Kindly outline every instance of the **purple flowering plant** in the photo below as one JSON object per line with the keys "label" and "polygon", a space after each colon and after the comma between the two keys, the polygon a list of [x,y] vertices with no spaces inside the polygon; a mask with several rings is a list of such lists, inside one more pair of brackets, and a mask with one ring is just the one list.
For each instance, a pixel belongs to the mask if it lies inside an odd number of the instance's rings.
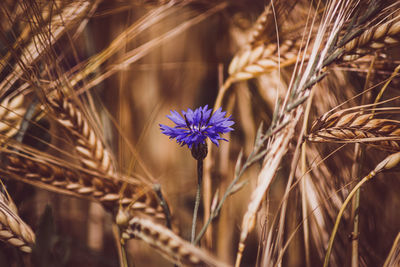
{"label": "purple flowering plant", "polygon": [[197,146],[201,144],[205,144],[206,139],[209,138],[214,144],[219,145],[219,140],[229,141],[226,139],[219,136],[224,133],[228,133],[234,129],[230,127],[235,123],[231,120],[231,116],[225,117],[226,113],[221,108],[217,109],[212,115],[212,109],[207,105],[193,110],[189,108],[187,111],[182,111],[183,117],[176,111],[171,111],[171,114],[166,116],[177,125],[172,127],[160,124],[160,126],[162,133],[170,137],[170,139],[175,139],[182,146],[187,145],[191,150],[193,146]]}
{"label": "purple flowering plant", "polygon": [[197,160],[198,166],[197,170],[198,176],[198,183],[193,214],[191,238],[191,242],[194,243],[195,238],[197,215],[201,197],[201,188],[203,172],[203,160],[207,155],[207,146],[206,139],[209,138],[214,144],[219,145],[219,140],[229,141],[226,139],[221,137],[221,134],[228,133],[234,129],[230,127],[235,123],[231,120],[231,116],[226,117],[226,112],[223,112],[221,108],[217,109],[212,115],[212,110],[206,106],[195,109],[194,111],[190,108],[186,111],[182,111],[182,116],[176,111],[171,111],[171,114],[166,116],[175,123],[174,127],[167,126],[162,124],[159,125],[163,134],[167,135],[171,139],[175,139],[182,146],[187,145],[189,149],[191,149],[192,156]]}

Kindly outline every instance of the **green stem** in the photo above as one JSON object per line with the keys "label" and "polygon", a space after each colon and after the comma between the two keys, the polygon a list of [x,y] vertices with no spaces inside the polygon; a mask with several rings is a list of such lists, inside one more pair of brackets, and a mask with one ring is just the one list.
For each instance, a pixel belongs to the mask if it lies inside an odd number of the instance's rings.
{"label": "green stem", "polygon": [[194,243],[195,239],[196,228],[197,218],[198,211],[201,198],[202,177],[203,175],[203,160],[201,159],[197,161],[198,184],[197,189],[195,203],[193,215],[192,227],[191,234],[191,243]]}
{"label": "green stem", "polygon": [[352,190],[342,205],[337,216],[334,227],[331,234],[325,258],[323,267],[328,267],[329,263],[329,260],[333,245],[334,240],[340,223],[341,218],[348,204],[352,198],[361,186],[375,176],[376,173],[373,171],[368,175],[361,180]]}

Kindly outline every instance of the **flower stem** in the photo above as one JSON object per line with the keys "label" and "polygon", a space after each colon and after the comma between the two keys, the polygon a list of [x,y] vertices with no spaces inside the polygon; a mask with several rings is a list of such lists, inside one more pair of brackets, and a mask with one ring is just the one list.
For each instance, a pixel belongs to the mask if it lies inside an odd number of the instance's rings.
{"label": "flower stem", "polygon": [[191,243],[194,243],[196,229],[197,217],[199,206],[201,198],[202,177],[203,175],[203,159],[199,159],[198,161],[197,159],[197,165],[198,183],[196,195],[194,210],[193,215],[192,225],[191,236]]}

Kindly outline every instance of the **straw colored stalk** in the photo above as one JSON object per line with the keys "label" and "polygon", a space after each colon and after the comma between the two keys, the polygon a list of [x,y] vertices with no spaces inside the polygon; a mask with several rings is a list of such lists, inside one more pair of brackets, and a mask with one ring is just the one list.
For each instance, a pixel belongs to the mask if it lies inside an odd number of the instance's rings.
{"label": "straw colored stalk", "polygon": [[105,175],[114,175],[115,173],[110,154],[106,149],[104,145],[90,125],[85,117],[74,104],[66,99],[60,94],[57,93],[56,96],[49,99],[49,103],[55,114],[57,120],[73,137],[75,146],[75,150],[79,156],[79,160],[83,165],[91,170],[98,171]]}
{"label": "straw colored stalk", "polygon": [[[66,31],[74,27],[78,27],[81,23],[85,23],[87,16],[98,6],[98,1],[78,0],[80,1],[73,1],[67,4],[60,9],[55,9],[51,2],[48,6],[43,7],[43,10],[34,14],[29,13],[36,9],[25,7],[25,15],[34,21],[30,23],[21,34],[13,45],[13,49],[19,51],[15,51],[19,55],[18,60],[19,64],[16,65],[13,70],[0,84],[0,90],[5,91],[9,89],[24,73],[22,68],[25,68],[30,66],[43,54],[45,50],[50,48]],[[11,56],[11,52],[3,58],[0,65],[3,66],[7,65],[5,61]],[[30,34],[32,30],[34,30],[34,34]],[[28,45],[24,46],[25,42]]]}
{"label": "straw colored stalk", "polygon": [[228,265],[218,261],[202,249],[198,248],[181,238],[165,227],[143,218],[134,218],[129,221],[129,225],[123,234],[123,238],[127,239],[130,238],[138,238],[151,246],[164,257],[177,265],[190,266],[228,266]]}
{"label": "straw colored stalk", "polygon": [[363,32],[359,37],[355,38],[344,46],[345,52],[344,56],[342,58],[343,61],[352,61],[358,58],[367,54],[371,51],[378,50],[390,47],[399,44],[400,38],[400,11],[395,16],[395,18],[383,24],[372,27]]}
{"label": "straw colored stalk", "polygon": [[24,113],[26,109],[23,105],[24,103],[24,95],[20,94],[14,97],[7,97],[1,102],[0,107],[0,143],[16,134],[23,119]]}
{"label": "straw colored stalk", "polygon": [[387,119],[374,118],[372,113],[364,114],[360,111],[348,113],[344,110],[331,114],[332,115],[326,114],[319,119],[315,121],[308,136],[308,140],[312,142],[323,142],[346,143],[365,143],[373,146],[379,149],[391,151],[400,151],[400,121]]}
{"label": "straw colored stalk", "polygon": [[247,210],[243,218],[236,262],[235,266],[239,267],[245,246],[245,242],[247,239],[248,235],[254,228],[256,224],[256,215],[258,211],[265,194],[270,187],[274,178],[283,156],[287,153],[289,141],[294,137],[294,128],[300,117],[302,109],[300,105],[298,113],[292,113],[286,116],[282,121],[284,122],[288,122],[287,126],[278,133],[271,142],[268,154],[267,154],[261,171],[258,177],[258,184],[256,189],[252,192],[250,202],[248,205]]}
{"label": "straw colored stalk", "polygon": [[51,161],[47,161],[19,154],[19,155],[4,152],[8,160],[4,172],[13,178],[54,192],[66,194],[101,202],[105,207],[114,211],[121,205],[128,208],[133,213],[145,214],[153,218],[164,218],[165,216],[162,209],[159,204],[158,199],[154,192],[140,181],[133,178],[124,179],[124,182],[116,179],[105,179],[100,175],[75,168],[70,167],[66,164],[61,165]]}
{"label": "straw colored stalk", "polygon": [[0,240],[9,244],[17,248],[26,253],[32,252],[32,248],[35,243],[35,235],[31,229],[18,215],[17,210],[13,202],[8,194],[7,195],[0,191]]}
{"label": "straw colored stalk", "polygon": [[[299,40],[286,40],[278,47],[278,43],[260,44],[256,46],[251,46],[241,51],[234,57],[229,66],[228,72],[232,81],[236,81],[247,80],[258,76],[262,74],[268,73],[278,69],[280,67],[284,67],[292,65],[296,62],[299,48]],[[277,55],[279,50],[279,56]]]}

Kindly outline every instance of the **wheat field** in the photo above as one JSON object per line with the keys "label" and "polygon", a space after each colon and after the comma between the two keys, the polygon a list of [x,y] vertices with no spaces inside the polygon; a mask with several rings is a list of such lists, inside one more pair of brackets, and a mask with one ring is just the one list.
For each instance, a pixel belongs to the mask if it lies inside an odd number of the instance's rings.
{"label": "wheat field", "polygon": [[3,0],[0,6],[0,266],[91,266],[96,267],[127,266],[305,266],[400,266],[400,167],[400,2],[380,0],[211,1],[205,0],[74,0]]}

